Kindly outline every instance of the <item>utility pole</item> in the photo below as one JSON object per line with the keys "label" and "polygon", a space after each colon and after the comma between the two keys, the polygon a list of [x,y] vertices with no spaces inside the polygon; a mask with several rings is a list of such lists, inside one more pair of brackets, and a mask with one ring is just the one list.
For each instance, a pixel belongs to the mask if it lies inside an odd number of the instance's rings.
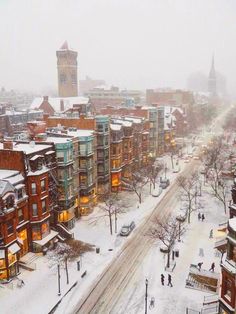
{"label": "utility pole", "polygon": [[146,289],[145,294],[145,314],[147,314],[147,304],[148,290],[148,279],[146,279],[145,282]]}
{"label": "utility pole", "polygon": [[60,283],[60,265],[58,262],[57,266],[58,274],[58,296],[62,295],[61,294]]}

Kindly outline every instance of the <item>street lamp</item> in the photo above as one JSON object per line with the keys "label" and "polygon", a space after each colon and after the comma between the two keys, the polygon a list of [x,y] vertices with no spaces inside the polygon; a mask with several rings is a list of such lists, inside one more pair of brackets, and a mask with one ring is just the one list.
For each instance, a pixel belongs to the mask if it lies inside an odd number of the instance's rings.
{"label": "street lamp", "polygon": [[145,314],[147,314],[147,304],[148,290],[148,279],[146,279],[145,282],[146,289],[145,294]]}
{"label": "street lamp", "polygon": [[58,262],[57,266],[58,274],[58,296],[62,295],[61,294],[60,287],[60,265]]}

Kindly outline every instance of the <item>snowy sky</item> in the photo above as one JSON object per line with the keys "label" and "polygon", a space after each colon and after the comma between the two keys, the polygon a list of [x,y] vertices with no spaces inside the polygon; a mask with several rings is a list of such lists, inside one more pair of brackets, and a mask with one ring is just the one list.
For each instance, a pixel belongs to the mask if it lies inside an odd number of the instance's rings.
{"label": "snowy sky", "polygon": [[227,79],[229,90],[233,90],[235,82],[236,64],[235,60],[236,52],[236,1],[232,0],[62,0],[0,0],[0,86],[4,86],[8,89],[12,88],[39,91],[49,87],[56,88],[57,84],[56,59],[55,52],[66,39],[71,47],[78,51],[79,79],[83,78],[88,75],[94,78],[105,79],[108,84],[115,84],[125,88],[141,88],[166,86],[185,87],[187,78],[190,73],[199,70],[208,74],[213,52],[215,53],[215,61],[217,70],[224,74]]}

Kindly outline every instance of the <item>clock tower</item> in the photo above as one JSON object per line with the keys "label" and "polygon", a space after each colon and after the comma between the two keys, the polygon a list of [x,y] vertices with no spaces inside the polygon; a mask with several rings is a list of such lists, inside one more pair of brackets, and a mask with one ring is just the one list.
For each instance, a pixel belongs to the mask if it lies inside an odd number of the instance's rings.
{"label": "clock tower", "polygon": [[73,97],[78,96],[78,91],[77,68],[77,52],[72,50],[68,48],[68,44],[66,40],[61,47],[56,53],[57,57],[58,82],[58,93],[59,97]]}

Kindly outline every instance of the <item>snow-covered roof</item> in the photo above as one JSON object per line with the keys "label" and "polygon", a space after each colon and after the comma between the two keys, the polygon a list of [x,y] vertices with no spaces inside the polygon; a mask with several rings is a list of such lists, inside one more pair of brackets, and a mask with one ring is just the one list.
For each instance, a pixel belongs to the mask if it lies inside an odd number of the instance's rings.
{"label": "snow-covered roof", "polygon": [[124,119],[128,121],[132,121],[134,123],[140,123],[144,120],[141,118],[137,118],[133,117],[135,118],[131,117],[125,117]]}
{"label": "snow-covered roof", "polygon": [[60,144],[67,143],[72,141],[72,138],[68,137],[57,137],[55,137],[51,136],[47,137],[46,141],[48,142],[52,142],[56,144]]}
{"label": "snow-covered roof", "polygon": [[110,126],[111,130],[116,131],[120,131],[122,127],[122,125],[120,124],[112,124],[111,122]]}
{"label": "snow-covered roof", "polygon": [[127,121],[122,119],[114,119],[114,123],[122,124],[123,126],[127,127],[131,127],[132,126],[132,122],[131,121]]}
{"label": "snow-covered roof", "polygon": [[17,175],[19,172],[20,171],[12,170],[4,169],[0,169],[0,180],[3,179],[13,176]]}
{"label": "snow-covered roof", "polygon": [[[21,151],[25,152],[26,155],[37,152],[39,152],[45,149],[47,149],[52,146],[51,145],[43,144],[23,143],[13,142],[13,150],[16,151]],[[3,143],[0,143],[0,149],[3,149]]]}
{"label": "snow-covered roof", "polygon": [[[61,100],[63,100],[64,106],[64,110],[63,112],[73,108],[73,105],[89,104],[89,99],[88,97],[84,97],[78,96],[80,97],[48,97],[48,102],[53,108],[56,112],[61,112]],[[43,97],[36,97],[31,104],[30,108],[33,109],[41,108],[40,107],[42,103],[43,103],[44,99]]]}
{"label": "snow-covered roof", "polygon": [[41,175],[48,172],[49,170],[47,167],[43,166],[42,169],[35,171],[34,172],[30,171],[28,172],[27,176],[32,176]]}
{"label": "snow-covered roof", "polygon": [[4,195],[6,192],[10,191],[14,191],[14,189],[13,185],[8,182],[9,181],[0,180],[0,195]]}
{"label": "snow-covered roof", "polygon": [[58,235],[58,232],[57,232],[53,230],[51,230],[49,235],[48,235],[41,240],[37,240],[33,241],[35,243],[41,246],[45,245],[47,243]]}
{"label": "snow-covered roof", "polygon": [[228,223],[229,223],[230,228],[236,232],[236,217],[229,219]]}
{"label": "snow-covered roof", "polygon": [[71,136],[82,137],[86,137],[94,135],[94,131],[92,130],[77,130],[75,131],[68,131],[67,134]]}

